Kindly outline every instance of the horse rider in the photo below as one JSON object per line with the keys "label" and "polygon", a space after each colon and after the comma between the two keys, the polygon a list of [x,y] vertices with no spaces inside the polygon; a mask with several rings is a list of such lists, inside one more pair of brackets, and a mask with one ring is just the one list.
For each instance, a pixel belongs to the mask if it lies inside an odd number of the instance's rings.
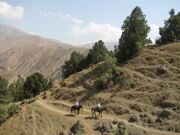
{"label": "horse rider", "polygon": [[101,104],[99,102],[97,105],[98,110],[99,109],[101,109]]}
{"label": "horse rider", "polygon": [[76,99],[75,106],[78,107],[79,105],[79,103]]}

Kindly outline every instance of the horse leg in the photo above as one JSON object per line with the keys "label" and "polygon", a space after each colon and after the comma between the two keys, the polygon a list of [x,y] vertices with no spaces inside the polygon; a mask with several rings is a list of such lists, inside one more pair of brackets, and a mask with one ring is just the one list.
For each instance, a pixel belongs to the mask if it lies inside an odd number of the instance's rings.
{"label": "horse leg", "polygon": [[99,111],[98,118],[100,116],[100,112]]}
{"label": "horse leg", "polygon": [[71,113],[72,115],[73,110],[71,107]]}

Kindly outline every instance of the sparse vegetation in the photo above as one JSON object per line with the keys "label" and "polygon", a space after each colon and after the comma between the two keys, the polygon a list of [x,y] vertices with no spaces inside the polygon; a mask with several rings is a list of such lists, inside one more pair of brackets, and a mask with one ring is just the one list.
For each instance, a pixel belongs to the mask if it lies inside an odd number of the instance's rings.
{"label": "sparse vegetation", "polygon": [[[49,81],[41,74],[37,72],[27,77],[25,80],[19,76],[18,79],[9,85],[8,81],[0,76],[0,126],[0,130],[4,130],[8,134],[6,127],[13,127],[11,123],[16,122],[21,129],[13,134],[26,134],[30,133],[39,134],[46,132],[46,134],[96,134],[94,133],[123,135],[127,134],[148,135],[166,135],[180,133],[180,106],[179,102],[180,98],[180,74],[179,76],[180,60],[179,54],[180,50],[179,43],[175,43],[164,46],[149,46],[145,48],[145,45],[152,42],[146,37],[150,29],[143,13],[139,7],[135,7],[130,16],[127,17],[122,27],[122,35],[119,41],[119,45],[115,47],[114,51],[109,52],[105,46],[102,40],[95,43],[93,47],[86,56],[76,51],[72,52],[69,60],[64,63],[63,70],[63,82],[58,81],[53,83],[51,79]],[[175,11],[171,10],[169,19],[165,22],[165,26],[160,29],[161,37],[158,42],[163,43],[173,42],[179,40],[179,26],[179,13],[175,16]],[[78,100],[83,106],[83,114],[73,118],[69,113],[69,109],[72,105],[70,101]],[[95,121],[91,114],[90,108],[98,103],[103,107],[97,109],[107,108],[106,113],[102,120],[99,116]],[[20,110],[19,106],[15,104],[20,104],[22,112],[3,124],[1,124]],[[52,91],[48,92],[46,90],[51,89],[54,83]],[[32,98],[42,93],[38,98]],[[16,102],[23,100],[22,102]],[[63,131],[68,131],[67,133]]]}

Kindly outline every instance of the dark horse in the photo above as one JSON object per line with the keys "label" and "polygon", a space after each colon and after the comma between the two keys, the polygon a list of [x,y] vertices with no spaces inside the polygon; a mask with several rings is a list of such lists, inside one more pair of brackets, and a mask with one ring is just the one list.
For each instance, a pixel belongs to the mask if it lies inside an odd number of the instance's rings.
{"label": "dark horse", "polygon": [[96,112],[100,113],[99,114],[98,116],[100,116],[100,114],[102,118],[102,114],[103,111],[107,111],[106,108],[107,107],[100,107],[102,108],[96,107],[92,107],[91,112],[93,117],[94,115],[96,118]]}
{"label": "dark horse", "polygon": [[83,106],[81,105],[78,106],[74,105],[71,107],[71,114],[74,112],[75,115],[77,110],[77,114],[79,114],[80,110],[83,109]]}

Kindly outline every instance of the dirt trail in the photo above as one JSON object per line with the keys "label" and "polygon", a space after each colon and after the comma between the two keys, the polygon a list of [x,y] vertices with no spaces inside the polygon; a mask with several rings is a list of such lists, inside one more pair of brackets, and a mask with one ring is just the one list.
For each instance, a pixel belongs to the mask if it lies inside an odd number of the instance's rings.
{"label": "dirt trail", "polygon": [[[128,122],[127,120],[121,119],[117,117],[112,115],[106,115],[108,114],[102,116],[104,116],[104,117],[100,119],[108,120],[112,120],[116,119],[124,122],[126,125],[133,126],[136,128],[147,131],[148,132],[155,133],[159,135],[179,135],[179,133],[174,133],[166,131],[163,131],[147,127],[143,127],[143,126]],[[41,100],[37,100],[36,103],[38,104],[42,107],[46,109],[62,115],[66,115],[70,113],[68,112],[67,111],[58,109],[48,104],[49,103],[57,103],[68,106],[69,107],[71,107],[72,104],[69,103],[64,101],[49,101]],[[85,108],[83,108],[83,111],[90,113],[88,114],[82,114],[78,115],[77,119],[84,121],[87,121],[87,118],[91,116],[90,110],[89,110]],[[89,120],[88,120],[89,122],[91,121]],[[90,128],[88,127],[87,127],[88,129]]]}
{"label": "dirt trail", "polygon": [[33,108],[32,112],[33,122],[33,134],[36,135],[36,118],[35,113]]}
{"label": "dirt trail", "polygon": [[[41,100],[37,100],[36,103],[42,107],[44,107],[46,109],[62,115],[66,115],[65,116],[69,114],[70,113],[64,110],[60,110],[55,108],[56,107],[51,106],[48,104],[47,103],[47,102],[51,103],[60,103],[65,105],[70,106],[70,103],[63,104],[66,102],[61,102],[57,101],[59,102],[53,102],[49,101],[45,102],[47,101]],[[87,129],[88,133],[93,135],[94,133],[94,132],[91,128],[91,123],[92,123],[91,121],[86,119],[86,118],[90,116],[86,114],[82,114],[78,116],[79,117],[75,119],[80,120],[84,122],[85,123],[87,123],[88,120],[88,124],[86,124],[85,128]],[[87,111],[87,109],[84,110]]]}

